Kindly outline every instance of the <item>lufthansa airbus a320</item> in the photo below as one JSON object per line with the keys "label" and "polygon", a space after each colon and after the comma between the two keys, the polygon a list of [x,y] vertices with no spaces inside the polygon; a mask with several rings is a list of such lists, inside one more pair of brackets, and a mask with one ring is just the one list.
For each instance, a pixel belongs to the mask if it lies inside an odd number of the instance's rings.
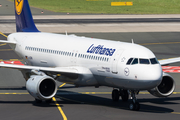
{"label": "lufthansa airbus a320", "polygon": [[112,100],[118,102],[120,95],[123,101],[128,101],[130,94],[131,98],[131,102],[128,109],[135,110],[139,110],[140,106],[136,98],[136,94],[142,90],[148,90],[153,95],[159,97],[166,97],[172,94],[175,88],[175,84],[174,80],[170,75],[163,72],[161,66],[164,65],[180,61],[180,58],[177,58],[159,61],[157,60],[155,55],[148,49],[142,46],[133,43],[117,42],[109,40],[81,37],[70,35],[56,34],[40,32],[36,27],[33,20],[29,5],[27,0],[15,0],[15,6],[16,28],[17,32],[9,35],[7,41],[1,40],[0,42],[9,44],[16,53],[24,60],[26,64],[22,66],[23,65],[0,64],[0,67],[17,69],[21,71],[26,81],[26,90],[35,98],[37,102],[41,102],[43,100],[50,101],[57,91],[57,87],[56,82],[58,81],[71,84],[78,86],[108,86],[114,88],[112,92]]}

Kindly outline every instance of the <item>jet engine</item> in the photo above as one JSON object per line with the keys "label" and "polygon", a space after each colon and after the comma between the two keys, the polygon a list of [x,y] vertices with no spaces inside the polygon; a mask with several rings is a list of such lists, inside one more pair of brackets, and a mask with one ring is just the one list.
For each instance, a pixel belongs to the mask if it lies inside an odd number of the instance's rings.
{"label": "jet engine", "polygon": [[29,93],[35,98],[41,100],[46,100],[50,99],[56,94],[57,90],[57,86],[55,81],[52,77],[45,75],[42,76],[38,75],[32,75],[28,80],[26,83],[26,88]]}
{"label": "jet engine", "polygon": [[169,74],[165,73],[163,73],[163,75],[162,82],[156,87],[150,90],[148,90],[151,94],[157,97],[166,97],[172,94],[175,88],[175,82],[173,78]]}

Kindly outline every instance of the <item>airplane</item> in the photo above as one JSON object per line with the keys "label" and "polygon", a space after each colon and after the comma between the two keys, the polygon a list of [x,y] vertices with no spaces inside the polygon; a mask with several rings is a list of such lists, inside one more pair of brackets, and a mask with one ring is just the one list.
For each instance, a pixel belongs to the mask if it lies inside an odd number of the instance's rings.
{"label": "airplane", "polygon": [[94,87],[104,86],[113,87],[112,96],[112,101],[119,101],[119,97],[121,97],[123,101],[128,101],[130,96],[131,101],[128,109],[137,111],[140,109],[140,105],[136,98],[139,91],[146,90],[156,97],[166,97],[172,94],[175,88],[175,80],[168,74],[163,72],[161,66],[176,62],[180,62],[180,57],[158,61],[152,51],[145,47],[134,43],[130,43],[115,41],[92,38],[80,37],[73,35],[48,33],[40,32],[35,25],[33,19],[28,1],[29,0],[14,0],[16,23],[16,33],[9,34],[6,40],[0,40],[0,43],[7,43],[24,61],[26,65],[0,64],[0,68],[7,68],[16,69],[21,71],[26,81],[26,90],[35,98],[36,102],[41,103],[42,101],[51,102],[52,98],[57,93],[57,86],[56,82],[61,82],[75,85],[76,86],[96,86]]}

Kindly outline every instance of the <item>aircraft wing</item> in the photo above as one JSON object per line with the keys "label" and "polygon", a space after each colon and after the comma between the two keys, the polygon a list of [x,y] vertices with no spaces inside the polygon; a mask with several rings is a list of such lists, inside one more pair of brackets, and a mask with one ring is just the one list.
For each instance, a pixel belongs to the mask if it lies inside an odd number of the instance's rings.
{"label": "aircraft wing", "polygon": [[76,73],[76,74],[80,73],[81,69],[80,71],[79,68],[65,67],[42,67],[34,66],[20,65],[5,64],[0,64],[0,68],[8,68],[22,70],[34,70],[47,72],[60,73]]}
{"label": "aircraft wing", "polygon": [[0,43],[12,44],[16,44],[16,42],[12,41],[0,40]]}
{"label": "aircraft wing", "polygon": [[178,58],[173,58],[161,60],[159,60],[159,62],[162,66],[165,65],[172,64],[173,63],[180,62],[180,57],[176,57]]}

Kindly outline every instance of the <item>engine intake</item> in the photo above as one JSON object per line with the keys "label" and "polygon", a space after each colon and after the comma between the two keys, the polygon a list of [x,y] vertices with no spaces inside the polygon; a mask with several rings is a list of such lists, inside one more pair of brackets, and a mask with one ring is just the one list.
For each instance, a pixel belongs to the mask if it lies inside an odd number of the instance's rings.
{"label": "engine intake", "polygon": [[150,90],[148,90],[151,94],[157,97],[166,97],[172,94],[175,88],[175,82],[173,78],[169,74],[165,73],[163,73],[163,75],[162,82],[156,87]]}
{"label": "engine intake", "polygon": [[47,100],[51,98],[56,94],[57,90],[56,82],[55,81],[52,77],[44,75],[45,76],[33,75],[28,79],[28,81],[26,83],[26,88],[29,93],[34,97],[37,99],[43,100]]}

